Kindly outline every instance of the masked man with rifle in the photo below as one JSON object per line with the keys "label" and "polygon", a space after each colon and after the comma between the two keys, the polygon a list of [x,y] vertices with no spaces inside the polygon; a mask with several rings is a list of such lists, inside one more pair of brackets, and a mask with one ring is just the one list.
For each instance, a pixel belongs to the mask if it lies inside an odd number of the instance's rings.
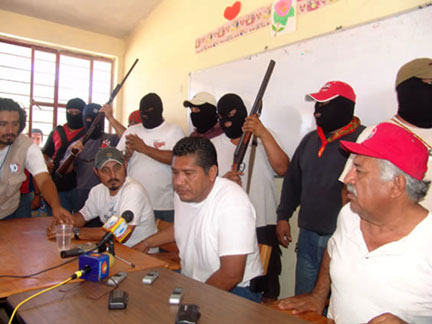
{"label": "masked man with rifle", "polygon": [[156,93],[149,93],[142,98],[140,102],[140,111],[142,123],[129,127],[123,134],[117,147],[121,151],[126,151],[126,157],[128,160],[128,175],[141,183],[148,192],[150,196],[150,200],[154,210],[155,217],[168,221],[173,221],[174,213],[173,199],[174,195],[171,177],[171,167],[172,149],[178,140],[184,137],[184,132],[178,125],[171,123],[165,121],[162,114],[163,110],[163,106],[161,98]]}
{"label": "masked man with rifle", "polygon": [[343,185],[338,180],[349,154],[340,149],[339,141],[355,141],[364,128],[358,118],[354,116],[354,109],[356,96],[351,86],[341,81],[329,81],[316,93],[312,93],[307,96],[316,102],[314,116],[316,121],[317,129],[305,135],[296,149],[289,168],[285,176],[282,189],[280,204],[277,211],[278,216],[277,231],[279,241],[286,248],[291,241],[291,237],[289,219],[299,205],[298,225],[300,229],[297,247],[297,255],[295,295],[312,292],[319,270],[323,253],[331,236],[336,228],[337,216],[342,206],[341,201],[341,192]]}
{"label": "masked man with rifle", "polygon": [[80,138],[85,134],[83,123],[82,111],[86,104],[81,98],[75,98],[69,100],[66,105],[66,116],[67,122],[63,125],[59,125],[50,133],[46,143],[42,150],[42,151],[47,162],[48,169],[52,176],[53,180],[56,185],[62,205],[71,212],[78,210],[76,203],[76,175],[74,171],[64,176],[59,175],[56,172],[65,153],[69,145]]}
{"label": "masked man with rifle", "polygon": [[[278,175],[283,176],[287,170],[289,163],[289,158],[279,145],[272,134],[261,122],[256,115],[247,117],[247,111],[242,99],[237,94],[226,94],[217,102],[217,110],[219,118],[219,124],[225,133],[211,140],[215,146],[218,156],[219,171],[221,175],[240,184],[248,193],[250,199],[256,210],[256,225],[258,242],[272,246],[272,252],[266,277],[255,281],[257,291],[264,291],[263,302],[277,299],[280,289],[278,276],[281,270],[280,250],[276,235],[276,210],[277,202],[274,181],[274,172]],[[257,144],[256,149],[248,149],[243,161],[244,167],[243,172],[232,170],[232,163],[235,150],[241,139],[243,132],[250,132],[257,137]]]}
{"label": "masked man with rifle", "polygon": [[[90,190],[96,185],[100,183],[99,179],[93,171],[95,157],[100,148],[108,147],[110,146],[115,147],[119,140],[117,136],[113,134],[108,134],[104,132],[104,118],[101,118],[97,123],[93,131],[83,146],[82,140],[75,141],[68,149],[66,156],[70,156],[71,152],[77,156],[67,171],[67,173],[75,171],[77,176],[77,211],[81,209],[88,197]],[[92,103],[85,106],[83,110],[83,122],[86,132],[89,129],[96,117],[101,107],[99,104]]]}

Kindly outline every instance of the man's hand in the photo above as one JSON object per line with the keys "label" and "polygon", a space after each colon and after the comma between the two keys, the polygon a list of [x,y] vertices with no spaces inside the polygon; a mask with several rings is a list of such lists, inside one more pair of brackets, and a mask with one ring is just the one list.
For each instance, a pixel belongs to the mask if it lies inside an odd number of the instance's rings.
{"label": "man's hand", "polygon": [[261,138],[268,131],[264,126],[257,116],[258,115],[253,115],[247,117],[243,125],[242,130],[245,132],[250,132],[254,135]]}
{"label": "man's hand", "polygon": [[148,145],[144,143],[144,142],[138,135],[134,134],[128,134],[130,135],[126,135],[126,147],[127,151],[136,151],[143,154],[146,154],[146,152]]}
{"label": "man's hand", "polygon": [[46,230],[47,234],[47,238],[50,239],[56,239],[56,235],[55,226],[59,224],[59,223],[55,217],[49,226]]}
{"label": "man's hand", "polygon": [[223,178],[225,178],[234,182],[241,186],[242,186],[242,181],[240,176],[244,175],[243,174],[243,172],[239,171],[230,171],[223,175]]}
{"label": "man's hand", "polygon": [[60,206],[61,207],[58,207],[52,208],[53,215],[56,220],[60,223],[71,224],[73,224],[73,220],[72,216],[69,211]]}
{"label": "man's hand", "polygon": [[36,210],[39,209],[42,205],[42,199],[40,195],[41,194],[35,194],[31,202],[31,208],[32,210]]}
{"label": "man's hand", "polygon": [[151,247],[150,244],[147,243],[146,240],[143,240],[143,241],[133,246],[132,248],[139,251],[147,254]]}
{"label": "man's hand", "polygon": [[78,140],[71,144],[70,149],[71,152],[76,155],[80,153],[84,150],[84,145],[83,145],[81,140]]}
{"label": "man's hand", "polygon": [[290,231],[290,226],[289,221],[285,220],[280,220],[277,222],[277,226],[276,231],[277,237],[281,245],[283,245],[285,248],[288,247],[289,243],[292,242],[292,239]]}
{"label": "man's hand", "polygon": [[368,322],[368,324],[409,324],[398,317],[390,313],[385,313],[375,317]]}
{"label": "man's hand", "polygon": [[104,104],[99,111],[100,112],[104,112],[106,117],[109,118],[107,119],[113,118],[113,109],[112,104]]}
{"label": "man's hand", "polygon": [[325,306],[325,300],[323,300],[319,296],[312,294],[314,293],[309,293],[283,299],[279,301],[278,308],[285,310],[291,310],[293,314],[298,314],[309,311],[315,312],[321,315]]}

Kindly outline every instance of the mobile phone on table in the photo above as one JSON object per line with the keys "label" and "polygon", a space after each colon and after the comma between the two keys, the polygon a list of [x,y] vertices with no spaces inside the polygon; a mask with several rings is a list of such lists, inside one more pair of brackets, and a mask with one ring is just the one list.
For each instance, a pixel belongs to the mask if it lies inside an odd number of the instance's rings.
{"label": "mobile phone on table", "polygon": [[150,285],[158,278],[159,274],[159,272],[157,271],[151,270],[153,271],[150,271],[144,276],[142,280],[143,284],[147,284]]}
{"label": "mobile phone on table", "polygon": [[108,303],[108,308],[111,309],[124,309],[127,307],[128,299],[128,293],[122,290],[114,290],[110,292]]}
{"label": "mobile phone on table", "polygon": [[181,304],[178,310],[178,312],[176,317],[175,324],[194,324],[198,323],[198,319],[200,318],[200,310],[198,305],[194,304]]}
{"label": "mobile phone on table", "polygon": [[184,289],[179,287],[176,287],[172,292],[169,298],[169,303],[172,304],[180,304],[184,293]]}

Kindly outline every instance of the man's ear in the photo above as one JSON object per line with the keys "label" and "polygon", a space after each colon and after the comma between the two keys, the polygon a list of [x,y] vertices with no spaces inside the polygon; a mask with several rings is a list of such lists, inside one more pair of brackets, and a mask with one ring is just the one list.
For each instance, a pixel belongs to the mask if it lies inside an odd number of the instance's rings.
{"label": "man's ear", "polygon": [[397,198],[401,196],[402,194],[406,193],[406,186],[407,182],[405,177],[403,175],[399,174],[396,176],[395,176],[392,182],[391,193],[390,192],[391,198]]}
{"label": "man's ear", "polygon": [[97,177],[100,177],[98,175],[98,171],[96,167],[94,167],[93,170]]}
{"label": "man's ear", "polygon": [[216,177],[217,177],[218,172],[218,168],[217,165],[212,165],[209,170],[208,173],[211,181],[214,182]]}

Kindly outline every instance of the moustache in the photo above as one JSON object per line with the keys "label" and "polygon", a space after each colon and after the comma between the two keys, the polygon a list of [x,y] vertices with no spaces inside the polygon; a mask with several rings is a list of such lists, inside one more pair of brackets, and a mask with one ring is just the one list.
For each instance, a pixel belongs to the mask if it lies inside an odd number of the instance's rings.
{"label": "moustache", "polygon": [[2,137],[15,137],[13,138],[17,137],[17,135],[13,133],[9,133],[7,134],[3,134]]}
{"label": "moustache", "polygon": [[121,180],[114,178],[113,178],[109,180],[108,181],[107,183],[109,184],[114,182],[118,182]]}
{"label": "moustache", "polygon": [[353,185],[349,184],[347,184],[347,191],[351,193],[356,197],[358,196],[358,194],[356,189]]}

